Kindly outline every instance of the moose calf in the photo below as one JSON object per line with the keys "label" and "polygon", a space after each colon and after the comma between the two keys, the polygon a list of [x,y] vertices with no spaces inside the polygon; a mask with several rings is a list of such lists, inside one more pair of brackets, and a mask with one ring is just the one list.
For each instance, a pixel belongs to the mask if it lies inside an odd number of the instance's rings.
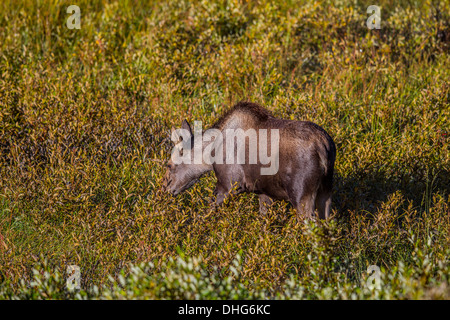
{"label": "moose calf", "polygon": [[[273,200],[289,200],[296,209],[298,217],[302,215],[308,218],[314,218],[316,208],[319,218],[325,219],[330,216],[334,164],[336,155],[335,144],[326,131],[312,122],[287,120],[276,118],[266,109],[257,104],[248,102],[240,102],[227,112],[209,129],[205,131],[193,132],[188,122],[184,119],[181,130],[172,128],[172,138],[176,143],[169,162],[163,185],[164,189],[176,195],[186,190],[196,183],[203,174],[213,170],[217,178],[217,184],[215,190],[216,204],[220,205],[228,195],[249,192],[259,194],[260,210],[264,214]],[[237,162],[234,156],[237,152]]]}

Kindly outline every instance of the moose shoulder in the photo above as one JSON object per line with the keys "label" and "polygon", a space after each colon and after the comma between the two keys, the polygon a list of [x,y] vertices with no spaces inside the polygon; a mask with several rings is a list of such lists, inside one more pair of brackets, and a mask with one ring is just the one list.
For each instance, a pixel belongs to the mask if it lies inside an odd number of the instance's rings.
{"label": "moose shoulder", "polygon": [[180,130],[172,129],[172,139],[176,144],[168,165],[163,187],[174,195],[181,193],[196,183],[202,175],[214,169],[218,181],[215,190],[216,202],[219,206],[227,196],[244,192],[251,192],[259,194],[261,212],[266,212],[268,204],[275,200],[286,200],[291,202],[296,209],[298,214],[313,219],[316,208],[320,218],[328,218],[330,214],[334,165],[336,154],[335,144],[325,130],[311,122],[286,120],[273,117],[269,111],[255,103],[240,102],[225,114],[207,131],[196,130],[194,126],[194,133],[185,119]]}

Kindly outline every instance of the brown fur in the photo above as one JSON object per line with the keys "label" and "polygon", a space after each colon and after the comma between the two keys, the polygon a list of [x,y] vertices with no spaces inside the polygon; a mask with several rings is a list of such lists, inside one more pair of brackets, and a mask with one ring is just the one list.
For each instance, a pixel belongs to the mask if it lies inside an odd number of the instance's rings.
{"label": "brown fur", "polygon": [[[227,129],[256,129],[278,129],[280,133],[279,158],[279,171],[273,175],[260,175],[262,163],[248,164],[249,148],[246,148],[246,164],[180,164],[175,167],[169,162],[170,167],[167,172],[165,187],[174,194],[178,194],[191,186],[206,172],[214,169],[217,179],[217,184],[215,190],[216,204],[220,205],[228,195],[244,192],[253,192],[260,195],[260,211],[264,213],[273,200],[286,200],[291,202],[296,209],[299,216],[313,217],[316,208],[320,218],[328,218],[330,214],[334,165],[336,154],[336,150],[334,142],[324,129],[312,122],[287,120],[275,118],[269,111],[257,104],[249,102],[240,102],[222,116],[212,127],[223,132]],[[183,127],[191,130],[187,121],[183,121]],[[224,157],[227,155],[224,149]]]}

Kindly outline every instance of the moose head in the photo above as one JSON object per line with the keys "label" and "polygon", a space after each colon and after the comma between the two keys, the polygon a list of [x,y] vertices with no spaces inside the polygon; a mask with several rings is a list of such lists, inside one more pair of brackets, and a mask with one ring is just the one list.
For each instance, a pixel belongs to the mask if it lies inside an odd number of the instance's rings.
{"label": "moose head", "polygon": [[183,120],[181,129],[176,129],[172,126],[172,140],[175,144],[172,153],[171,157],[168,161],[165,176],[164,175],[163,189],[175,196],[183,192],[193,186],[200,178],[204,174],[213,169],[211,164],[207,164],[203,162],[199,163],[194,160],[195,149],[200,147],[200,155],[201,151],[202,145],[198,146],[194,145],[194,135],[187,120]]}

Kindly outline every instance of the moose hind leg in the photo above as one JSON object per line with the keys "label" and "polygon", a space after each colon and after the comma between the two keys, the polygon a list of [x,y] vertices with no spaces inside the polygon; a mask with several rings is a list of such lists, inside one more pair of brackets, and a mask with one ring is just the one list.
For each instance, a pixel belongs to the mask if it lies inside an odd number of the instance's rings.
{"label": "moose hind leg", "polygon": [[297,216],[299,218],[302,216],[307,218],[308,219],[314,219],[315,215],[314,213],[315,207],[315,196],[311,194],[305,196],[301,198],[300,202],[296,204]]}
{"label": "moose hind leg", "polygon": [[322,191],[318,193],[316,200],[316,206],[318,213],[320,219],[327,219],[330,217],[331,207],[331,199],[332,197],[331,192],[327,191]]}
{"label": "moose hind leg", "polygon": [[290,200],[297,212],[297,217],[300,222],[302,217],[306,217],[308,219],[313,219],[314,217],[315,204],[316,192],[309,192],[307,193],[302,190],[296,194],[290,194]]}

